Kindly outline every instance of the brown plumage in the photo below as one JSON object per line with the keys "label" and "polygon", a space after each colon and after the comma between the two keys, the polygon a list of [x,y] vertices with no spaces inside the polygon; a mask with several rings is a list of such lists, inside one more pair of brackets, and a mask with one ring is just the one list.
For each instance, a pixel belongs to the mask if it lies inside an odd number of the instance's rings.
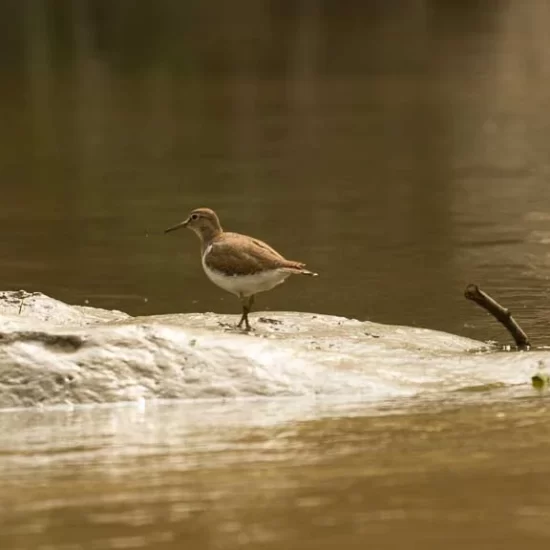
{"label": "brown plumage", "polygon": [[243,310],[238,326],[245,325],[246,330],[250,330],[248,316],[257,293],[269,290],[281,283],[292,274],[315,276],[318,275],[306,269],[304,263],[288,260],[263,241],[241,234],[223,231],[218,217],[214,211],[208,208],[199,208],[192,211],[186,220],[166,230],[167,233],[185,226],[196,233],[201,242],[201,257],[204,270],[210,280],[223,289],[236,295],[241,299]]}

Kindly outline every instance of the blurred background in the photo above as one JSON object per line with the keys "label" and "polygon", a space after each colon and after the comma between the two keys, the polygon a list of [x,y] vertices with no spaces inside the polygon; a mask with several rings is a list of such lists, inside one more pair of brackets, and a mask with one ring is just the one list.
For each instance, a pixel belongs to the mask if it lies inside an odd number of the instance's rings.
{"label": "blurred background", "polygon": [[[508,343],[511,339],[495,321],[462,296],[467,283],[476,283],[510,309],[536,345],[549,344],[550,204],[550,1],[541,0],[0,0],[0,289],[40,291],[67,302],[123,310],[135,315],[204,311],[239,314],[239,302],[210,283],[201,270],[198,239],[190,232],[162,233],[200,205],[216,209],[226,229],[252,234],[321,274],[318,279],[297,278],[258,298],[258,309],[308,311],[431,328]],[[340,404],[323,404],[322,394],[293,399],[133,403],[114,407],[37,408],[0,413],[0,549],[35,550],[227,548],[324,550],[376,548],[471,549],[548,549],[550,503],[548,394],[535,394],[527,378],[520,385],[497,384],[366,406],[346,397]],[[8,384],[32,384],[10,365],[0,373]],[[380,365],[399,380],[403,373],[383,354]],[[496,372],[506,359],[514,370],[514,355],[494,355]]]}
{"label": "blurred background", "polygon": [[213,286],[201,271],[198,240],[189,231],[163,236],[163,229],[181,220],[196,206],[214,207],[226,229],[254,235],[321,274],[317,280],[293,280],[258,299],[258,309],[313,311],[383,322],[436,328],[479,338],[509,341],[501,327],[462,297],[467,283],[475,282],[510,308],[536,345],[548,343],[550,220],[549,157],[550,7],[547,1],[406,0],[342,2],[338,0],[258,1],[102,0],[0,1],[0,288],[43,292],[67,302],[124,310],[132,314],[202,311],[239,312],[238,300]]}

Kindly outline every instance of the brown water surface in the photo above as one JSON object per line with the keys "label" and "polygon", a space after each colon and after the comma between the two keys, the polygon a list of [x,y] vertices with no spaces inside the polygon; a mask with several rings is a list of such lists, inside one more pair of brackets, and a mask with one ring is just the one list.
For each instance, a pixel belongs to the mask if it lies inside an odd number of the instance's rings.
{"label": "brown water surface", "polygon": [[461,296],[468,282],[479,283],[514,311],[536,343],[548,343],[546,324],[550,232],[549,85],[548,9],[545,2],[497,1],[489,4],[474,2],[342,2],[307,0],[291,3],[160,0],[139,2],[4,2],[0,7],[0,181],[3,205],[0,211],[1,287],[40,290],[66,301],[122,309],[136,314],[197,311],[235,312],[235,299],[209,284],[201,270],[196,239],[191,233],[162,235],[162,229],[182,219],[191,208],[206,204],[217,209],[226,227],[263,238],[292,258],[302,259],[323,276],[316,281],[293,281],[259,299],[259,308],[316,311],[379,321],[438,328],[481,338],[507,339],[500,329]]}
{"label": "brown water surface", "polygon": [[549,399],[521,396],[511,401],[477,404],[463,400],[368,407],[364,405],[285,400],[227,403],[164,404],[67,411],[30,411],[0,414],[1,505],[0,548],[14,550],[137,548],[165,549],[280,548],[417,548],[482,549],[547,548],[550,537],[550,465]]}

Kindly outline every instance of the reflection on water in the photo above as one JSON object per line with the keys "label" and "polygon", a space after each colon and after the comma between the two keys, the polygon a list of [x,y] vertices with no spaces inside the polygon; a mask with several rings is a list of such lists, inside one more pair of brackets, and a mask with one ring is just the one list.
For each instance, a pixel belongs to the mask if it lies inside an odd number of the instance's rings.
{"label": "reflection on water", "polygon": [[4,207],[0,213],[0,242],[3,252],[1,287],[44,291],[67,301],[122,308],[136,314],[176,311],[236,311],[233,299],[211,285],[202,274],[194,236],[163,237],[161,229],[180,220],[190,208],[205,204],[217,208],[227,228],[257,234],[291,256],[307,262],[323,275],[313,286],[296,280],[259,299],[259,307],[287,310],[311,310],[388,322],[435,327],[472,336],[508,340],[503,331],[461,297],[467,282],[477,282],[512,308],[536,344],[545,342],[550,229],[548,178],[548,41],[546,4],[500,1],[491,3],[383,2],[347,3],[307,0],[285,5],[269,2],[174,1],[52,3],[44,0],[33,4],[10,2],[0,4],[0,56],[3,84],[0,88],[0,174]]}
{"label": "reflection on water", "polygon": [[547,518],[550,511],[548,400],[530,397],[480,406],[459,401],[441,404],[368,407],[286,400],[262,402],[162,404],[133,407],[6,413],[0,415],[1,514],[0,548],[14,550],[87,548],[200,548],[366,548],[398,548],[409,545],[427,548],[491,548],[514,549],[527,542],[529,548],[546,548],[550,534]]}

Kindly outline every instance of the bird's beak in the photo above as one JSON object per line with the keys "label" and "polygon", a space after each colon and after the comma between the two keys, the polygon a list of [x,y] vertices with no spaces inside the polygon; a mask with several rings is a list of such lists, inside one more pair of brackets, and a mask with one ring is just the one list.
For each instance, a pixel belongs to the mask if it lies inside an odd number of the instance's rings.
{"label": "bird's beak", "polygon": [[189,222],[189,219],[186,219],[186,220],[175,225],[165,230],[164,233],[166,233],[179,229],[183,227],[183,228],[187,226]]}

